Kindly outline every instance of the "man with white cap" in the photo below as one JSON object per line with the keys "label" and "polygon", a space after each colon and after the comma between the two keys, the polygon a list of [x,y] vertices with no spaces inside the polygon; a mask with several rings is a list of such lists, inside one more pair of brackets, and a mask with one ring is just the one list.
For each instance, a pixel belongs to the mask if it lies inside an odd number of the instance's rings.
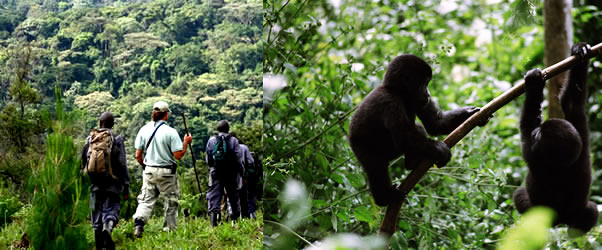
{"label": "man with white cap", "polygon": [[166,231],[176,228],[177,224],[179,191],[179,183],[177,177],[176,170],[177,164],[176,160],[180,160],[186,152],[188,145],[192,142],[192,136],[186,133],[183,144],[176,130],[167,124],[168,117],[171,112],[166,102],[162,101],[158,101],[153,105],[152,121],[148,123],[140,129],[137,135],[135,143],[137,161],[143,168],[143,183],[140,194],[137,198],[138,202],[138,206],[133,217],[135,221],[135,236],[139,238],[142,236],[144,225],[150,217],[154,205],[160,193],[165,195],[165,221],[163,230]]}

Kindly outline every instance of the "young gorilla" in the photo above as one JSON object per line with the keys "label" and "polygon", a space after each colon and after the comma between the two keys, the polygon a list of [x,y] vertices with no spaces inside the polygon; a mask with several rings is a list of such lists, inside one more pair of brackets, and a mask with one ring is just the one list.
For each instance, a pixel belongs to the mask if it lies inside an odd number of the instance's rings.
{"label": "young gorilla", "polygon": [[589,152],[589,132],[585,110],[585,84],[587,76],[588,62],[584,56],[590,52],[588,44],[580,43],[574,45],[571,51],[572,55],[576,55],[583,60],[571,70],[563,93],[560,98],[566,120],[550,118],[542,124],[541,105],[543,98],[544,79],[541,70],[537,69],[531,70],[525,75],[526,97],[521,116],[520,127],[523,156],[529,167],[529,171],[526,180],[526,188],[522,187],[515,191],[513,200],[519,213],[523,213],[531,207],[539,205],[552,207],[558,215],[554,224],[566,224],[571,228],[575,228],[587,232],[596,224],[599,215],[596,204],[588,200],[591,182],[591,168]]}
{"label": "young gorilla", "polygon": [[[444,112],[439,109],[435,102],[431,101],[427,87],[432,75],[432,71],[429,65],[422,59],[414,55],[407,54],[396,57],[388,66],[383,83],[375,88],[362,102],[352,118],[349,129],[349,141],[352,149],[367,175],[369,187],[376,204],[380,206],[386,206],[394,195],[399,195],[396,189],[392,186],[388,168],[389,162],[405,154],[406,169],[414,169],[420,160],[427,158],[435,160],[438,166],[443,166],[450,160],[451,154],[446,144],[427,138],[427,132],[432,135],[448,134],[474,113],[478,112],[480,108],[472,107],[466,107]],[[417,114],[425,127],[414,122]]]}

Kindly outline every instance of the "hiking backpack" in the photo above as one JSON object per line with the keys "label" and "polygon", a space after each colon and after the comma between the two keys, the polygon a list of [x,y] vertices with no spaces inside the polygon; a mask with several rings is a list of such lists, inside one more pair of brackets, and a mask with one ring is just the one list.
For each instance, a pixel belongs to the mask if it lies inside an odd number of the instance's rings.
{"label": "hiking backpack", "polygon": [[94,129],[90,132],[88,152],[88,159],[86,167],[86,171],[90,177],[92,183],[96,183],[105,179],[104,177],[110,176],[114,179],[117,179],[113,174],[111,166],[111,151],[114,139],[109,129]]}
{"label": "hiking backpack", "polygon": [[216,143],[212,151],[212,156],[216,166],[220,165],[223,162],[227,159],[227,155],[231,154],[230,153],[228,149],[228,142],[229,136],[225,135],[217,135],[216,138]]}

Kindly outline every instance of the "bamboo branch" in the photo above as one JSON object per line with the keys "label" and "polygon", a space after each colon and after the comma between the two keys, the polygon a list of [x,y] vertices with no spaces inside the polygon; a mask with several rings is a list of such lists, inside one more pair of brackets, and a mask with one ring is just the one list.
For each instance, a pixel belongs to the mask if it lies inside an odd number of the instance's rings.
{"label": "bamboo branch", "polygon": [[[456,144],[484,119],[486,119],[496,111],[513,100],[524,92],[524,79],[509,90],[488,103],[478,112],[474,114],[465,121],[446,137],[443,142],[450,148]],[[379,234],[388,237],[392,236],[395,231],[401,207],[406,197],[413,188],[421,179],[425,175],[428,170],[435,162],[430,159],[424,159],[406,178],[397,188],[401,191],[402,195],[393,199],[387,208],[385,216],[381,225]],[[571,56],[553,65],[546,68],[542,71],[543,75],[546,80],[551,78],[573,67],[579,60],[577,56]],[[587,54],[587,59],[600,55],[602,50],[602,42],[591,48],[592,53]]]}

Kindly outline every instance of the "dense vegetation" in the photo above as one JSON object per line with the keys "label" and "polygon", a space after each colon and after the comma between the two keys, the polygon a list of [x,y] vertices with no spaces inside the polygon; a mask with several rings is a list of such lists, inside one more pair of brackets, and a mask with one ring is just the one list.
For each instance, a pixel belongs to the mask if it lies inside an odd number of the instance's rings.
{"label": "dense vegetation", "polygon": [[[539,1],[331,1],[326,0],[293,2],[278,0],[264,1],[264,88],[266,112],[264,118],[264,143],[267,159],[266,169],[268,177],[264,205],[266,229],[265,246],[271,248],[310,246],[337,232],[352,232],[364,236],[375,235],[386,210],[375,205],[367,189],[363,173],[346,140],[350,115],[361,101],[383,78],[385,67],[392,58],[403,53],[412,53],[426,59],[433,69],[433,78],[428,88],[439,106],[446,110],[465,105],[482,106],[514,85],[530,69],[543,66],[543,4]],[[523,96],[497,111],[486,127],[478,127],[452,149],[452,161],[444,168],[430,170],[422,181],[415,187],[402,208],[397,230],[390,242],[393,248],[408,249],[449,249],[495,248],[505,232],[515,224],[520,217],[513,206],[511,198],[513,191],[523,183],[527,169],[521,156],[518,123]],[[594,171],[591,199],[602,205],[602,112],[602,88],[600,58],[593,59],[587,84],[589,95],[587,103],[591,133],[592,162]],[[576,42],[585,41],[593,45],[601,42],[602,7],[594,1],[577,1],[572,11]],[[602,228],[600,224],[584,237],[568,239],[565,226],[553,229],[547,243],[550,248],[599,248],[602,244]],[[378,240],[368,241],[351,235],[339,235],[321,243],[339,246],[382,246]],[[400,183],[409,172],[403,169],[402,159],[391,168],[395,183]],[[283,188],[291,191],[282,195]]]}
{"label": "dense vegetation", "polygon": [[[113,238],[116,244],[117,249],[235,249],[260,249],[262,244],[262,232],[256,229],[263,227],[263,223],[261,213],[258,213],[258,219],[254,220],[245,219],[232,226],[228,223],[222,225],[215,228],[210,227],[210,223],[208,219],[204,218],[186,218],[180,217],[178,221],[178,230],[170,232],[162,232],[163,222],[163,217],[152,217],[145,228],[145,237],[140,240],[133,240],[133,229],[134,225],[133,220],[123,221],[117,226],[113,232]],[[24,226],[26,218],[31,211],[31,206],[26,206],[13,216],[15,221],[6,227],[0,234],[0,246],[6,247],[15,245],[15,241],[20,239],[23,233],[22,228]],[[87,249],[93,249],[94,237],[92,228],[88,223],[82,226],[86,231],[86,235],[82,239],[88,243]]]}
{"label": "dense vegetation", "polygon": [[[127,218],[132,215],[141,183],[140,169],[134,158],[134,142],[137,132],[150,118],[153,103],[159,100],[167,101],[172,111],[168,121],[183,137],[184,127],[181,115],[186,115],[189,130],[193,136],[193,151],[196,156],[202,190],[197,190],[190,153],[186,154],[179,166],[182,209],[187,209],[194,216],[203,216],[206,211],[205,195],[208,187],[208,172],[203,153],[206,142],[215,131],[217,121],[225,119],[231,122],[231,127],[252,151],[262,154],[261,136],[262,132],[262,51],[261,32],[262,9],[258,0],[184,0],[180,1],[160,0],[155,1],[71,0],[0,0],[0,113],[0,228],[8,225],[22,206],[28,206],[34,194],[27,184],[38,185],[28,180],[30,176],[39,174],[44,165],[47,137],[52,133],[57,111],[55,96],[64,96],[64,109],[69,112],[80,112],[82,116],[60,133],[72,137],[78,153],[90,129],[98,125],[98,116],[105,111],[111,111],[117,118],[114,131],[125,138],[128,164],[132,178],[132,199],[122,204],[121,216]],[[155,211],[162,216],[162,211],[159,206]]]}

